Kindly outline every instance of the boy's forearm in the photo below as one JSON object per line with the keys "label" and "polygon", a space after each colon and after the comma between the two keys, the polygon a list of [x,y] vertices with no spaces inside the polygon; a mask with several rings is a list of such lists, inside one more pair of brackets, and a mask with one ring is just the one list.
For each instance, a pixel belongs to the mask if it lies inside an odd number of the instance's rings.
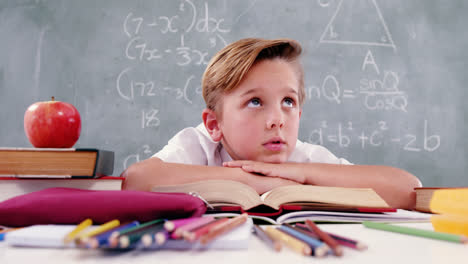
{"label": "boy's forearm", "polygon": [[262,193],[278,186],[293,184],[295,182],[279,178],[270,178],[259,176],[246,172],[239,168],[229,168],[214,166],[190,165],[186,164],[168,163],[164,162],[157,158],[151,158],[135,164],[134,164],[124,171],[121,176],[126,177],[121,188],[128,190],[137,190],[150,191],[152,186],[163,185],[170,185],[181,184],[212,179],[221,179],[238,181],[251,186],[259,193]]}
{"label": "boy's forearm", "polygon": [[308,164],[296,164],[300,169],[295,171],[305,176],[305,183],[310,184],[328,186],[355,187],[363,187],[372,188],[392,207],[410,209],[414,207],[415,200],[414,187],[419,187],[421,183],[415,176],[403,170],[397,168],[385,166],[357,165],[340,165],[316,163]]}
{"label": "boy's forearm", "polygon": [[211,179],[215,178],[220,179],[224,177],[232,179],[236,177],[236,174],[230,175],[222,174],[218,167],[199,166],[193,165],[169,163],[164,162],[157,158],[151,158],[132,165],[121,175],[125,177],[123,185],[123,189],[150,191],[152,186],[159,185],[170,185],[181,184]]}

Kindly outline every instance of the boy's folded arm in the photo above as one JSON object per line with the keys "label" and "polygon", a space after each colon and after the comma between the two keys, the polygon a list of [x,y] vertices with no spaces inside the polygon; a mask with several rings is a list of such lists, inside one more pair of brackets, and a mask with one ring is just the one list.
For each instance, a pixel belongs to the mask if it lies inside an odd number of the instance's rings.
{"label": "boy's folded arm", "polygon": [[224,166],[241,168],[246,172],[263,174],[269,178],[276,177],[297,181],[301,183],[314,185],[365,188],[373,188],[391,207],[410,209],[414,207],[415,200],[414,187],[420,187],[421,183],[415,176],[403,170],[397,168],[386,166],[360,165],[343,165],[320,163],[285,163],[277,164],[254,161],[232,161],[223,163]]}
{"label": "boy's folded arm", "polygon": [[421,183],[417,177],[406,171],[395,167],[375,165],[343,165],[319,163],[288,163],[287,166],[291,166],[289,171],[301,174],[305,177],[305,184],[361,188],[373,188],[390,206],[395,208],[412,209],[415,204],[415,198],[414,187],[421,187]]}
{"label": "boy's folded arm", "polygon": [[294,184],[298,184],[290,180],[279,178],[272,178],[255,175],[251,173],[246,172],[239,168],[228,168],[216,166],[193,165],[177,163],[167,163],[155,157],[133,164],[120,175],[125,178],[121,189],[132,190],[138,190],[149,191],[153,186],[160,185],[171,185],[187,183],[213,179],[235,180],[251,186],[260,194],[270,190],[275,187]]}

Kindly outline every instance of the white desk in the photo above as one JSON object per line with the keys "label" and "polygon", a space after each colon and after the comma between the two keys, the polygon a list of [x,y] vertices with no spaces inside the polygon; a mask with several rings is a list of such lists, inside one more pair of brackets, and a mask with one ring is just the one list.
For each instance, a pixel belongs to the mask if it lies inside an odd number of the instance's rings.
{"label": "white desk", "polygon": [[[389,263],[393,264],[412,263],[423,263],[427,264],[438,263],[468,263],[468,245],[459,244],[416,237],[365,228],[359,224],[328,224],[319,226],[325,230],[357,239],[367,244],[369,248],[365,251],[356,251],[345,247],[344,257],[328,256],[320,259],[313,257],[302,256],[286,248],[278,253],[273,251],[265,245],[256,237],[252,235],[248,250],[227,251],[218,250],[196,251],[133,251],[122,253],[107,253],[100,251],[69,249],[45,249],[9,247],[0,242],[0,264],[21,263],[91,263],[108,264],[129,263],[133,264],[142,263],[187,263],[191,264],[224,263],[242,264],[251,263],[259,264],[278,263],[286,264],[307,263],[345,263],[349,264],[356,263]],[[404,224],[404,225],[428,229],[432,228],[430,223],[421,223],[417,224]]]}

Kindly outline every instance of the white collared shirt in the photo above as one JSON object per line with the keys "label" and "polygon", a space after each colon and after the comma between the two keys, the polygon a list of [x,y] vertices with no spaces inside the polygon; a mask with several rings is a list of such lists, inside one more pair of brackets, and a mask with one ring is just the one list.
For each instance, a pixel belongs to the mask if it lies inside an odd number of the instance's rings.
{"label": "white collared shirt", "polygon": [[[178,163],[197,165],[222,166],[223,161],[224,162],[233,160],[220,143],[212,140],[203,123],[195,127],[189,127],[182,130],[175,135],[162,150],[152,156],[157,157],[165,162]],[[303,142],[297,140],[295,148],[288,160],[289,162],[306,163],[319,163],[342,164],[350,165],[351,163],[342,158],[338,158],[323,146]]]}

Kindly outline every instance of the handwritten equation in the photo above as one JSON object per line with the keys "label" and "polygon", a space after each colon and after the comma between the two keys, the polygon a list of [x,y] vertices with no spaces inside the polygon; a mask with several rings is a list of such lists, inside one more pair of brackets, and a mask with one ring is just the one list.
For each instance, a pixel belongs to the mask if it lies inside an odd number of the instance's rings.
{"label": "handwritten equation", "polygon": [[355,100],[360,99],[366,109],[373,111],[376,110],[383,110],[387,111],[396,110],[404,112],[407,112],[408,100],[408,96],[406,92],[399,89],[399,77],[397,73],[392,71],[386,71],[383,75],[383,79],[376,79],[362,78],[359,82],[359,86],[355,89],[345,89],[334,75],[327,75],[324,79],[320,86],[311,86],[306,88],[307,97],[310,101],[314,98],[321,100],[325,100],[332,103],[341,104],[345,101]]}
{"label": "handwritten equation", "polygon": [[139,97],[152,97],[168,95],[178,100],[184,100],[186,103],[193,104],[194,94],[199,97],[202,93],[200,84],[195,84],[195,75],[190,75],[186,80],[182,87],[173,87],[165,85],[158,85],[155,80],[147,80],[135,79],[132,74],[133,69],[132,67],[128,67],[119,74],[116,81],[116,87],[119,97],[128,101],[132,101]]}
{"label": "handwritten equation", "polygon": [[415,133],[398,134],[394,135],[390,134],[389,124],[385,121],[378,121],[375,125],[375,129],[367,130],[360,128],[355,128],[353,122],[341,123],[333,125],[329,125],[327,121],[322,121],[320,127],[312,130],[308,136],[307,142],[320,145],[325,145],[334,144],[341,148],[346,148],[353,144],[360,144],[362,149],[368,148],[387,147],[391,144],[396,144],[401,147],[404,151],[415,152],[422,152],[420,151],[432,152],[438,149],[441,144],[441,139],[440,135],[432,133],[429,129],[427,120],[424,120],[424,125],[422,130]]}
{"label": "handwritten equation", "polygon": [[[225,26],[224,19],[220,19],[210,16],[209,5],[205,1],[203,12],[198,13],[195,5],[191,0],[186,0],[179,5],[180,14],[169,16],[153,16],[146,18],[134,14],[130,12],[125,19],[123,25],[123,30],[126,36],[130,39],[125,49],[125,57],[130,60],[135,60],[143,62],[150,62],[155,60],[174,61],[177,66],[184,66],[192,64],[199,65],[207,65],[209,60],[209,49],[216,48],[220,43],[221,47],[228,45],[221,34],[230,33],[230,29]],[[164,35],[167,34],[178,34],[180,37],[180,41],[176,47],[160,47],[151,42],[155,33]],[[204,49],[199,49],[192,47],[186,45],[184,35],[192,32],[198,34],[207,34],[208,48]],[[184,25],[185,21],[190,21],[188,25]]]}
{"label": "handwritten equation", "polygon": [[[179,2],[178,7],[173,14],[139,14],[135,12],[128,12],[122,22],[122,31],[127,40],[123,52],[123,58],[129,62],[128,67],[123,68],[116,77],[115,86],[116,92],[121,99],[132,103],[147,97],[161,97],[179,100],[189,105],[193,105],[195,97],[201,98],[201,92],[200,77],[193,74],[164,82],[154,78],[141,77],[137,74],[142,71],[147,71],[152,64],[159,65],[164,64],[168,69],[172,68],[191,67],[200,67],[205,68],[214,52],[227,45],[223,35],[231,31],[224,18],[212,14],[210,6],[207,2],[184,0]],[[140,129],[151,129],[158,128],[161,124],[160,114],[164,114],[164,110],[153,106],[149,107],[143,105],[140,110]],[[203,37],[193,37],[198,35]],[[161,42],[162,37],[165,41]]]}

